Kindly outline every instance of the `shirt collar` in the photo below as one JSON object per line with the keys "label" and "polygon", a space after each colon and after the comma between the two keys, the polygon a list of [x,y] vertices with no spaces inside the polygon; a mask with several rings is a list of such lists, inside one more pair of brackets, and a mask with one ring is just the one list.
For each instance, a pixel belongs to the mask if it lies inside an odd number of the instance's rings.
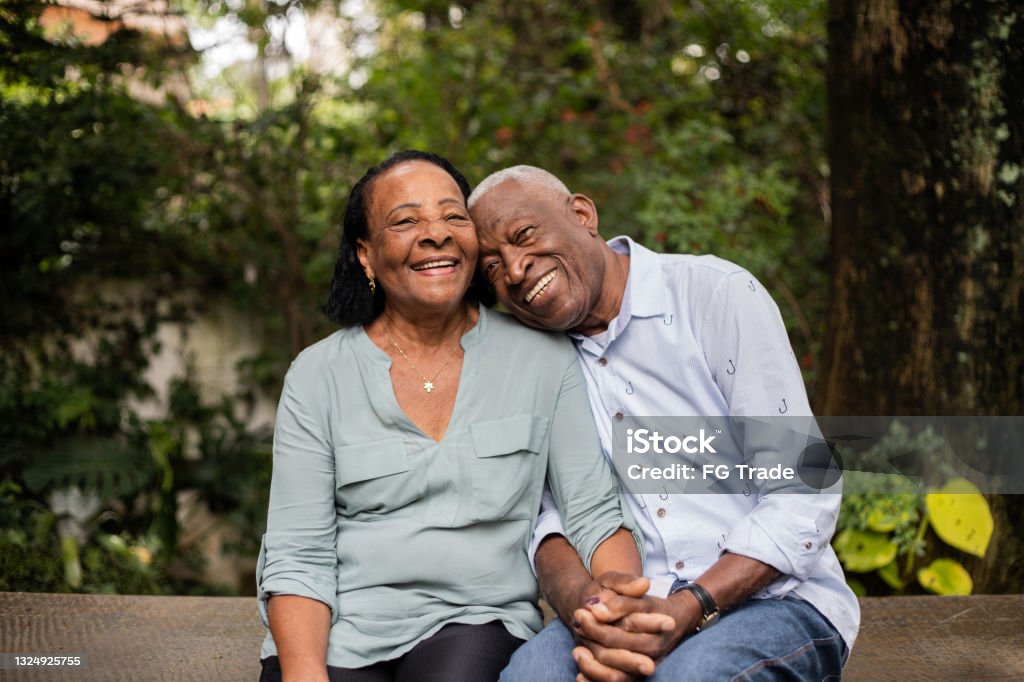
{"label": "shirt collar", "polygon": [[[618,236],[606,242],[614,251],[628,255],[630,259],[629,268],[624,294],[618,315],[611,322],[602,340],[606,343],[611,341],[623,332],[632,317],[644,318],[664,315],[666,311],[665,299],[664,278],[658,254],[637,243],[627,236]],[[572,338],[581,341],[590,338],[577,333],[569,333]]]}
{"label": "shirt collar", "polygon": [[630,264],[622,310],[634,317],[652,317],[666,314],[664,279],[660,259],[658,254],[639,244],[627,236],[618,236],[607,242],[613,250],[630,256]]}
{"label": "shirt collar", "polygon": [[[479,311],[478,322],[461,336],[460,342],[464,352],[482,342],[486,335],[489,322],[489,316],[493,314],[501,314],[490,310],[481,304],[473,304]],[[365,326],[361,325],[352,328],[356,336],[356,342],[365,357],[375,363],[389,368],[392,362],[390,357],[384,350],[377,346],[365,331]]]}

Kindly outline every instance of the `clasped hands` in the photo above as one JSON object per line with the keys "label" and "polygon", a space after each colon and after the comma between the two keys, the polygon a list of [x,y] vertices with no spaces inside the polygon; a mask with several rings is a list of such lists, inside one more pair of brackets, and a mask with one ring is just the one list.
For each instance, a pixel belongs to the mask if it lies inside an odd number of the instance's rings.
{"label": "clasped hands", "polygon": [[703,615],[699,605],[690,593],[678,593],[670,598],[659,598],[646,594],[650,584],[648,578],[612,572],[597,577],[580,590],[578,606],[572,613],[571,630],[579,645],[571,652],[580,670],[577,682],[626,682],[639,679],[652,674],[657,663],[674,649],[682,639],[696,629]]}

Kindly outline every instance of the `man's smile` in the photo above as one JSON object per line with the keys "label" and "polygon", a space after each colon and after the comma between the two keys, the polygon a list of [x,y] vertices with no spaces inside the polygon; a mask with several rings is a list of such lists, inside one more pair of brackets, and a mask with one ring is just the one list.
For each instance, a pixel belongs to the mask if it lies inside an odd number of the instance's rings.
{"label": "man's smile", "polygon": [[550,283],[556,278],[556,271],[553,269],[539,279],[535,285],[531,289],[524,298],[527,305],[532,304],[537,298],[541,296]]}

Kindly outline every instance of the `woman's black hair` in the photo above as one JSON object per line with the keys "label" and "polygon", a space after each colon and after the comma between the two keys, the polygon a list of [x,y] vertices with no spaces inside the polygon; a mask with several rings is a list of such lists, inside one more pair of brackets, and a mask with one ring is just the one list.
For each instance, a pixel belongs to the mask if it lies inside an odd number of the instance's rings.
{"label": "woman's black hair", "polygon": [[[382,163],[369,169],[352,188],[344,215],[339,248],[329,299],[323,310],[329,319],[342,326],[365,325],[380,315],[384,307],[385,295],[382,288],[378,286],[375,294],[371,294],[368,279],[357,255],[357,240],[368,238],[367,199],[374,180],[388,170],[401,163],[416,160],[429,162],[445,170],[455,181],[467,201],[472,189],[467,180],[449,161],[435,154],[416,150],[408,150],[396,153]],[[495,301],[493,289],[478,273],[474,273],[467,297],[490,307]]]}

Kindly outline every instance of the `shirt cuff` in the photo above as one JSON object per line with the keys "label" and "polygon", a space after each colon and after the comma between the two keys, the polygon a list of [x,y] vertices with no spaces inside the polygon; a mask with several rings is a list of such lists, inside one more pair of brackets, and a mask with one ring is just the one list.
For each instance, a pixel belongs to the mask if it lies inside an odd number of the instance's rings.
{"label": "shirt cuff", "polygon": [[565,531],[558,510],[554,508],[539,513],[528,549],[528,555],[531,567],[536,577],[535,555],[540,545],[547,536],[552,535],[565,535]]}
{"label": "shirt cuff", "polygon": [[774,514],[771,519],[771,529],[766,529],[756,514],[749,515],[734,527],[726,539],[722,550],[752,558],[771,566],[784,575],[803,581],[808,578],[828,542],[828,537],[821,532],[819,523],[812,519],[805,518],[797,514]]}
{"label": "shirt cuff", "polygon": [[336,580],[334,585],[318,585],[313,576],[307,576],[295,571],[291,571],[268,577],[265,575],[266,555],[266,540],[265,535],[261,545],[256,570],[257,595],[260,618],[265,627],[269,628],[269,620],[267,604],[272,595],[291,595],[309,598],[323,603],[330,609],[332,626],[338,619],[338,612],[335,607],[336,591]]}
{"label": "shirt cuff", "polygon": [[752,598],[759,599],[780,599],[789,594],[800,585],[802,581],[792,576],[781,576],[751,596]]}

